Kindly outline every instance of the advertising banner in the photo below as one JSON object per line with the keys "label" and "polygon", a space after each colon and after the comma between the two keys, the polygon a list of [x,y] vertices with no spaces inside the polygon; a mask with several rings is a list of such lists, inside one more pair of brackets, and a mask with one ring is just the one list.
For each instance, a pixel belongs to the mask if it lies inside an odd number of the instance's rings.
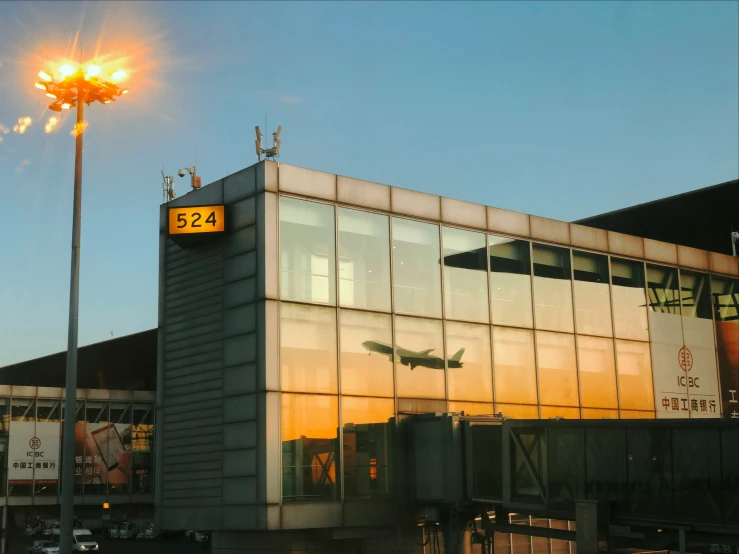
{"label": "advertising banner", "polygon": [[34,480],[39,484],[54,484],[58,482],[59,474],[60,432],[61,422],[27,422],[15,421],[10,423],[10,433],[8,451],[8,485],[19,485],[32,484]]}
{"label": "advertising banner", "polygon": [[731,321],[718,321],[715,323],[716,329],[716,339],[718,351],[719,369],[721,384],[723,411],[724,418],[739,419],[739,324]]}
{"label": "advertising banner", "polygon": [[131,460],[131,424],[93,423],[77,422],[75,432],[75,474],[77,483],[100,484],[127,484],[129,480]]}
{"label": "advertising banner", "polygon": [[713,325],[711,320],[684,317],[668,313],[650,312],[649,317],[654,382],[655,406],[658,418],[720,418],[719,392],[715,352],[713,344]]}

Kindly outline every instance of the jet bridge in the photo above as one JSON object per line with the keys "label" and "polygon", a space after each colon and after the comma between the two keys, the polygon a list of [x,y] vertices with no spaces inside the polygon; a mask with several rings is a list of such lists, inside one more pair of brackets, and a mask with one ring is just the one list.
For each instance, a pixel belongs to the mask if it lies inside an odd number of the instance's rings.
{"label": "jet bridge", "polygon": [[[463,534],[473,535],[492,552],[494,531],[576,541],[578,554],[630,548],[730,554],[739,553],[739,422],[715,419],[697,420],[516,420],[493,416],[475,417],[458,414],[431,414],[411,417],[403,421],[407,458],[408,495],[410,504],[421,510],[423,523],[444,525],[446,541]],[[509,524],[508,514],[520,514],[576,522],[576,532]]]}

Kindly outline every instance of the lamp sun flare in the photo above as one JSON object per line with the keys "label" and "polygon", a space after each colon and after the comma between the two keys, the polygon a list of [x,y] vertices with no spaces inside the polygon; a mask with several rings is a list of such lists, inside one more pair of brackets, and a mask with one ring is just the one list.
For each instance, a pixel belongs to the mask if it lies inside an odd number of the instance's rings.
{"label": "lamp sun flare", "polygon": [[47,96],[55,101],[48,107],[53,111],[60,112],[79,105],[83,103],[88,105],[96,101],[105,104],[109,104],[124,94],[128,93],[128,89],[123,89],[117,84],[128,76],[126,71],[117,67],[112,71],[106,71],[104,66],[109,64],[102,64],[92,61],[84,64],[62,63],[58,66],[58,72],[40,70],[38,74],[39,81],[34,83],[35,87],[45,92]]}

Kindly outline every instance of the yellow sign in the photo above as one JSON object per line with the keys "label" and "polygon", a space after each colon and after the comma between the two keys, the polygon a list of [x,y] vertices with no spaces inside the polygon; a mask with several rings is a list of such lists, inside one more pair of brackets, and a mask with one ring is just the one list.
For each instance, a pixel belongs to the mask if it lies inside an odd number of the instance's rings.
{"label": "yellow sign", "polygon": [[212,206],[186,207],[169,208],[169,235],[186,234],[213,233],[223,232],[225,228],[224,205],[216,205]]}

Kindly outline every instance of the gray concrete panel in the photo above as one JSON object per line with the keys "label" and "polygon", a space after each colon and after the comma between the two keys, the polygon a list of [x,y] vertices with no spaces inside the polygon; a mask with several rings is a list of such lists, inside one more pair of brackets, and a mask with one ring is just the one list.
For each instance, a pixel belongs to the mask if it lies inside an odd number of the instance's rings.
{"label": "gray concrete panel", "polygon": [[256,229],[254,225],[252,225],[230,233],[229,240],[224,252],[224,256],[227,258],[235,256],[249,251],[256,250]]}
{"label": "gray concrete panel", "polygon": [[222,347],[222,342],[218,336],[218,339],[210,338],[208,342],[174,350],[168,350],[165,345],[165,362],[180,360],[181,359],[189,359],[190,357],[208,353],[214,351],[220,351]]}
{"label": "gray concrete panel", "polygon": [[243,421],[249,421],[256,420],[257,403],[255,394],[250,395],[236,396],[231,396],[224,398],[223,413],[223,419],[224,423],[231,423]]}
{"label": "gray concrete panel", "polygon": [[178,340],[170,341],[168,340],[165,344],[165,351],[168,360],[171,353],[173,355],[179,352],[192,349],[202,345],[205,345],[216,342],[220,342],[223,333],[219,328],[219,330],[203,333],[197,333],[192,336]]}
{"label": "gray concrete panel", "polygon": [[326,502],[322,503],[296,504],[284,504],[282,507],[282,529],[306,529],[323,528],[340,527],[342,520],[342,507],[341,503],[335,502]]}
{"label": "gray concrete panel", "polygon": [[231,283],[235,281],[239,281],[256,275],[257,271],[257,256],[256,252],[248,252],[241,255],[230,258],[224,261],[224,282]]}
{"label": "gray concrete panel", "polygon": [[228,479],[228,486],[224,488],[223,495],[223,500],[224,504],[256,504],[256,477],[252,476],[250,477],[232,477]]}
{"label": "gray concrete panel", "polygon": [[224,362],[225,366],[229,366],[240,365],[255,361],[256,355],[256,333],[227,338],[224,342]]}
{"label": "gray concrete panel", "polygon": [[215,295],[211,298],[203,299],[188,305],[175,309],[166,310],[165,325],[169,328],[170,325],[188,324],[191,321],[201,317],[216,314],[220,315],[222,308],[222,301],[220,295]]}
{"label": "gray concrete panel", "polygon": [[174,368],[170,368],[168,367],[164,373],[164,384],[167,385],[167,381],[215,371],[220,371],[221,363],[220,359],[198,363],[194,363]]}
{"label": "gray concrete panel", "polygon": [[231,530],[247,530],[257,528],[258,513],[262,508],[253,504],[252,506],[232,506],[224,507],[223,514],[223,528]]}
{"label": "gray concrete panel", "polygon": [[233,204],[230,208],[230,217],[231,219],[229,227],[231,231],[233,231],[252,225],[256,224],[256,201],[254,197],[251,197]]}
{"label": "gray concrete panel", "polygon": [[256,384],[256,379],[257,365],[253,363],[223,369],[224,383],[224,395],[237,395],[254,392],[257,389]]}
{"label": "gray concrete panel", "polygon": [[180,438],[211,435],[222,435],[221,428],[222,420],[220,417],[215,421],[206,423],[196,427],[188,429],[187,428],[178,430],[165,426],[164,430],[166,434],[166,438]]}
{"label": "gray concrete panel", "polygon": [[242,170],[228,176],[223,179],[223,195],[224,203],[228,204],[232,204],[250,196],[253,196],[256,192],[256,180],[257,174],[256,165]]}
{"label": "gray concrete panel", "polygon": [[223,448],[230,450],[238,449],[253,448],[257,446],[257,425],[256,421],[247,421],[238,423],[224,424],[223,429]]}
{"label": "gray concrete panel", "polygon": [[224,477],[244,476],[257,474],[257,448],[249,448],[251,449],[229,450],[224,451],[223,456],[223,473]]}
{"label": "gray concrete panel", "polygon": [[257,324],[256,317],[256,305],[253,303],[226,310],[223,313],[223,336],[228,337],[255,332]]}

